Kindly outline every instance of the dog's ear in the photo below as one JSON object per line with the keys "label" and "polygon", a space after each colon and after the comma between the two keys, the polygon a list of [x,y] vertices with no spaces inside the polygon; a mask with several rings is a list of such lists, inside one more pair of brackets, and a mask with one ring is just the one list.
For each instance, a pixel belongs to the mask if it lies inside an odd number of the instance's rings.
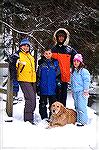
{"label": "dog's ear", "polygon": [[65,109],[63,105],[61,105],[60,110],[60,114],[63,114],[65,110],[63,109]]}
{"label": "dog's ear", "polygon": [[66,112],[66,110],[64,106],[63,108],[63,112]]}
{"label": "dog's ear", "polygon": [[53,102],[51,105],[50,107],[49,105],[49,110],[51,110],[53,106],[57,101]]}

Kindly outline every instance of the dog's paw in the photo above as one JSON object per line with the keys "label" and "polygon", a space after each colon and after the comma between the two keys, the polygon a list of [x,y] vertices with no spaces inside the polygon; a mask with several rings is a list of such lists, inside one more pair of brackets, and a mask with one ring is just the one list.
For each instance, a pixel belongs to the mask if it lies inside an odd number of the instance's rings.
{"label": "dog's paw", "polygon": [[44,129],[51,129],[53,127],[50,126],[48,126]]}

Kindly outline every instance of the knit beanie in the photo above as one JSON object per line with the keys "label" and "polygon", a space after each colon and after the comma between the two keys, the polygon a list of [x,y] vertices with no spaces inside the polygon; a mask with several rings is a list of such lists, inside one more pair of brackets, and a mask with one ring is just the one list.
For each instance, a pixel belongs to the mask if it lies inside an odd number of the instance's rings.
{"label": "knit beanie", "polygon": [[76,60],[82,63],[83,63],[83,58],[81,54],[76,54],[74,57],[73,61],[77,61]]}
{"label": "knit beanie", "polygon": [[30,47],[30,43],[28,39],[26,38],[25,38],[21,40],[20,45],[20,46],[25,45],[29,45]]}

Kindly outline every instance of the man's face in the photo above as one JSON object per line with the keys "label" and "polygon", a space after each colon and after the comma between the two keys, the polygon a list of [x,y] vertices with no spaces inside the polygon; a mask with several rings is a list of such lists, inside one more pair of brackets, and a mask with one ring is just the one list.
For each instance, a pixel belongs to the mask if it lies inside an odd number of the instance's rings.
{"label": "man's face", "polygon": [[64,35],[59,35],[58,37],[58,41],[61,43],[63,43],[65,38]]}

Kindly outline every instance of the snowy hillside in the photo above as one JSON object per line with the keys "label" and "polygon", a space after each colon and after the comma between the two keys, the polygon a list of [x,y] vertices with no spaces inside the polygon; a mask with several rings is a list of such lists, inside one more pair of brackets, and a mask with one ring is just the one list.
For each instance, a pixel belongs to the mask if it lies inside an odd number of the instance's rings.
{"label": "snowy hillside", "polygon": [[[78,126],[72,124],[66,125],[63,127],[58,127],[50,129],[46,129],[47,123],[45,120],[41,120],[41,119],[38,112],[38,105],[39,97],[37,97],[37,106],[35,112],[35,121],[36,125],[32,125],[28,122],[24,122],[23,120],[23,116],[24,100],[23,101],[19,101],[17,104],[13,105],[13,118],[7,116],[5,109],[6,107],[6,102],[2,101],[2,98],[5,99],[5,95],[0,95],[1,99],[0,100],[0,123],[1,139],[0,143],[1,147],[0,146],[1,150],[5,149],[8,150],[16,149],[21,150],[25,149],[28,150],[66,150],[91,150],[95,150],[99,148],[98,145],[99,145],[98,141],[99,137],[98,136],[99,130],[98,126],[99,122],[99,118],[95,115],[94,110],[88,107],[88,113],[89,121],[88,125],[87,125],[83,127],[76,127]],[[67,107],[72,108],[74,108],[74,103],[70,92],[68,92]],[[23,97],[23,95],[20,91],[18,97]],[[7,122],[5,121],[10,121],[13,120],[12,122]]]}

